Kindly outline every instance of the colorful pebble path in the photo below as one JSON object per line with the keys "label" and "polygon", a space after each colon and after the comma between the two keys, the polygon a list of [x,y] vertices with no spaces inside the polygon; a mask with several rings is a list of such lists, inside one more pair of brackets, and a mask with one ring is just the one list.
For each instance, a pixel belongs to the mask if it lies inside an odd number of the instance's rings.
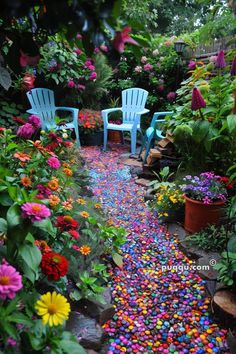
{"label": "colorful pebble path", "polygon": [[[86,159],[92,180],[92,189],[94,194],[111,217],[115,225],[124,227],[129,233],[127,242],[122,249],[124,260],[123,270],[114,266],[111,271],[112,280],[111,285],[112,295],[116,308],[116,313],[112,320],[105,324],[104,329],[110,336],[108,354],[129,353],[141,353],[150,354],[155,353],[166,354],[170,353],[177,354],[193,353],[197,354],[214,353],[229,353],[226,342],[227,331],[218,327],[213,321],[209,313],[210,299],[205,297],[204,282],[195,271],[191,269],[192,262],[180,251],[177,239],[169,233],[166,227],[158,224],[156,217],[150,212],[143,198],[145,190],[136,184],[131,176],[129,167],[119,163],[120,155],[128,152],[127,147],[113,144],[108,152],[104,153],[97,147],[82,148],[82,154]],[[180,266],[178,265],[189,267],[188,271],[162,270],[162,266]]]}

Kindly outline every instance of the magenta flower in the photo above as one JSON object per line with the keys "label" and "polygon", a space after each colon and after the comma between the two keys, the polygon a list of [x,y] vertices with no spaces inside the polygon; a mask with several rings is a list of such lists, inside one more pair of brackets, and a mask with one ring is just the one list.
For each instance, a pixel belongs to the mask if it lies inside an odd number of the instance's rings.
{"label": "magenta flower", "polygon": [[201,94],[199,90],[195,87],[194,86],[192,93],[192,100],[191,109],[194,110],[199,110],[197,109],[205,108],[206,107],[206,103]]}
{"label": "magenta flower", "polygon": [[35,196],[39,199],[43,199],[46,198],[51,194],[51,190],[45,186],[40,184],[38,186],[37,184],[37,189],[39,192],[40,193]]}
{"label": "magenta flower", "polygon": [[4,300],[7,298],[12,299],[16,296],[16,292],[18,291],[23,287],[22,283],[22,279],[21,275],[17,272],[15,268],[5,262],[0,265],[0,299]]}
{"label": "magenta flower", "polygon": [[82,39],[82,35],[79,33],[77,33],[76,37],[78,40]]}
{"label": "magenta flower", "polygon": [[10,337],[7,339],[7,345],[14,347],[17,345],[17,341]]}
{"label": "magenta flower", "polygon": [[125,27],[121,32],[117,32],[115,37],[113,43],[114,48],[120,53],[124,52],[125,43],[129,43],[134,45],[138,45],[138,44],[134,39],[129,36],[130,31],[131,33],[131,28],[129,27]]}
{"label": "magenta flower", "polygon": [[231,70],[231,76],[236,76],[236,56],[235,56],[232,63]]}
{"label": "magenta flower", "polygon": [[79,55],[83,52],[78,48],[77,48],[73,51],[78,55]]}
{"label": "magenta flower", "polygon": [[73,80],[71,78],[67,83],[67,87],[72,88],[76,87],[75,86],[75,84]]}
{"label": "magenta flower", "polygon": [[188,69],[191,70],[195,70],[196,66],[196,62],[192,60],[190,60],[188,65]]}
{"label": "magenta flower", "polygon": [[34,127],[37,129],[39,129],[41,126],[41,121],[39,117],[35,115],[31,115],[28,119],[28,123],[29,123]]}
{"label": "magenta flower", "polygon": [[32,124],[28,123],[25,123],[25,124],[19,127],[17,131],[17,136],[22,138],[25,139],[30,139],[35,132],[35,129]]}
{"label": "magenta flower", "polygon": [[169,101],[171,102],[175,100],[177,96],[176,92],[169,92],[167,95],[168,102]]}
{"label": "magenta flower", "polygon": [[108,47],[105,45],[100,45],[100,47],[101,51],[106,52],[108,52]]}
{"label": "magenta flower", "polygon": [[79,84],[78,83],[77,88],[79,91],[84,91],[85,89],[85,85],[81,84]]}
{"label": "magenta flower", "polygon": [[94,54],[97,54],[101,52],[99,48],[97,46],[94,50]]}
{"label": "magenta flower", "polygon": [[84,67],[87,68],[91,65],[92,65],[92,61],[89,59],[87,59],[84,64]]}
{"label": "magenta flower", "polygon": [[97,75],[97,73],[96,72],[92,72],[89,77],[89,81],[90,80],[92,81],[96,79]]}
{"label": "magenta flower", "polygon": [[51,213],[49,209],[45,205],[37,203],[33,203],[27,202],[21,206],[22,213],[22,217],[25,218],[30,218],[32,222],[39,221],[41,221],[46,218],[50,217]]}
{"label": "magenta flower", "polygon": [[88,68],[90,71],[94,71],[95,70],[95,66],[93,65],[89,65]]}
{"label": "magenta flower", "polygon": [[53,169],[59,169],[61,165],[61,164],[57,157],[51,157],[47,160],[47,164]]}
{"label": "magenta flower", "polygon": [[152,70],[153,66],[151,64],[147,63],[148,64],[145,64],[143,68],[145,70],[143,71],[148,71]]}
{"label": "magenta flower", "polygon": [[219,69],[224,69],[222,68],[226,67],[226,63],[224,57],[224,51],[220,51],[218,55],[215,63],[215,67]]}

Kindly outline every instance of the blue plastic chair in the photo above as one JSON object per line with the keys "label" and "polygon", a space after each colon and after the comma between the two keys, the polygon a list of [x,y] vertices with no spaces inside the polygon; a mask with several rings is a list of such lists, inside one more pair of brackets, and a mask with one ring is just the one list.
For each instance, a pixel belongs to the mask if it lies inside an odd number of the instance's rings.
{"label": "blue plastic chair", "polygon": [[[26,111],[27,113],[34,114],[40,117],[43,130],[50,130],[54,129],[58,130],[65,129],[75,129],[76,141],[78,147],[81,146],[80,142],[78,126],[78,116],[79,110],[75,108],[67,107],[56,107],[55,105],[54,92],[51,90],[43,88],[36,88],[31,90],[26,93],[29,100],[32,108]],[[72,121],[69,122],[62,125],[57,125],[55,121],[56,111],[60,111],[59,110],[72,112]]]}
{"label": "blue plastic chair", "polygon": [[175,112],[171,111],[166,111],[168,112],[155,112],[152,119],[150,127],[147,129],[143,138],[141,149],[139,155],[140,157],[145,146],[146,150],[145,155],[143,161],[145,163],[151,147],[155,139],[161,140],[165,137],[162,134],[162,132],[158,127],[159,124],[165,122],[165,119],[159,119],[159,117],[164,117],[168,115],[171,115]]}
{"label": "blue plastic chair", "polygon": [[[138,88],[125,89],[127,90],[122,91],[122,107],[102,110],[102,115],[104,126],[104,151],[106,151],[108,131],[109,130],[127,131],[131,133],[131,153],[133,156],[136,152],[136,148],[137,130],[142,134],[140,127],[140,119],[141,115],[149,112],[149,110],[145,108],[145,104],[147,99],[148,93],[146,90]],[[117,111],[122,111],[122,124],[113,124],[108,122],[108,117],[109,113]]]}

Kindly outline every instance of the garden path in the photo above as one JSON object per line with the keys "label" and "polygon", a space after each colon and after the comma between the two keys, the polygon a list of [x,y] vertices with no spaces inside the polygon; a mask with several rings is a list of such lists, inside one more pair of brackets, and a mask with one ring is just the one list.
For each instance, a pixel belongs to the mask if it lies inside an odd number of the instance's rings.
{"label": "garden path", "polygon": [[[104,328],[110,337],[108,354],[123,353],[174,353],[178,354],[191,353],[201,354],[210,353],[229,353],[225,338],[227,333],[213,322],[208,311],[209,307],[209,299],[204,296],[204,282],[191,268],[192,262],[180,251],[177,239],[169,233],[165,226],[159,225],[157,220],[149,210],[145,203],[143,198],[145,190],[136,184],[130,174],[129,167],[118,162],[121,154],[127,152],[127,148],[114,145],[109,152],[104,153],[97,147],[82,148],[82,155],[86,158],[92,179],[92,191],[109,214],[115,225],[124,227],[129,233],[127,242],[122,248],[124,259],[123,269],[116,267],[111,269],[111,285],[113,301],[116,305],[116,314],[112,320],[105,324]],[[187,266],[190,270],[168,270],[164,270],[162,266]]]}

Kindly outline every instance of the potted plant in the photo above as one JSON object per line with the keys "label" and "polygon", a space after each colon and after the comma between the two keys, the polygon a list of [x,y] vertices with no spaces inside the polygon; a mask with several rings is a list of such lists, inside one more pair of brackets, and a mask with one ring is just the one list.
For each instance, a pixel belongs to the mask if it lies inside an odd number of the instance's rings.
{"label": "potted plant", "polygon": [[173,183],[164,184],[166,183],[160,185],[157,192],[154,197],[154,198],[150,203],[152,209],[157,212],[158,217],[160,218],[160,222],[175,222],[179,221],[179,222],[183,221],[184,217],[184,206],[185,200],[184,195],[179,187]]}
{"label": "potted plant", "polygon": [[197,176],[188,175],[182,180],[186,183],[180,187],[185,194],[185,219],[184,226],[187,231],[191,233],[195,233],[206,227],[210,224],[217,224],[219,221],[222,214],[222,208],[225,204],[227,197],[227,190],[221,176],[216,175],[212,172],[205,172]]}
{"label": "potted plant", "polygon": [[103,125],[103,121],[100,112],[86,109],[84,109],[79,112],[78,122],[79,126],[79,130],[81,139],[81,143],[84,145],[89,145],[93,146],[98,145],[102,145],[103,141],[103,131],[102,129]]}
{"label": "potted plant", "polygon": [[[109,130],[108,133],[108,140],[111,142],[118,143],[122,142],[122,131],[113,130]],[[109,123],[119,125],[123,124],[122,123],[121,119],[117,119],[115,120],[109,120]]]}

